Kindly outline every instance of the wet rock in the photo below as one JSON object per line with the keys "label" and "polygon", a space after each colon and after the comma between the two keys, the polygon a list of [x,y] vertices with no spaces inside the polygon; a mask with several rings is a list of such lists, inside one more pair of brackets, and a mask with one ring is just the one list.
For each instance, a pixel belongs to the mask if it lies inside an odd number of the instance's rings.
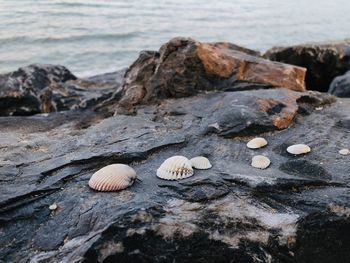
{"label": "wet rock", "polygon": [[349,71],[344,74],[344,75],[336,77],[332,82],[328,91],[328,93],[329,93],[338,97],[350,97],[350,71]]}
{"label": "wet rock", "polygon": [[[125,83],[121,86],[122,71],[96,76],[86,79],[76,79],[63,68],[52,66],[30,66],[21,72],[18,78],[10,75],[0,75],[1,91],[8,100],[9,89],[19,90],[19,96],[32,99],[35,103],[19,104],[18,108],[10,104],[2,108],[2,115],[23,115],[41,112],[48,112],[31,116],[0,116],[0,261],[9,262],[261,262],[329,262],[333,255],[339,263],[350,261],[348,229],[350,224],[350,172],[347,158],[338,154],[339,148],[343,148],[350,128],[350,101],[317,92],[298,92],[290,89],[302,90],[303,69],[261,59],[256,52],[226,43],[202,44],[191,39],[177,38],[164,45],[159,52],[143,52],[126,73]],[[102,167],[114,163],[129,164],[136,172],[141,181],[122,191],[106,193],[94,191],[87,186],[92,174]],[[207,157],[213,166],[210,170],[196,170],[192,177],[179,181],[160,180],[156,175],[157,168],[168,158],[175,155]],[[308,155],[296,157],[286,153],[287,146],[303,142],[313,149]],[[265,171],[250,166],[252,155],[265,155],[271,160],[271,165]],[[261,133],[270,144],[254,151],[246,147],[247,141]],[[134,115],[110,115],[107,111],[118,107],[133,111]],[[49,99],[43,102],[41,91],[51,91]],[[58,204],[55,210],[49,210],[51,204]],[[33,81],[37,75],[44,81]]]}
{"label": "wet rock", "polygon": [[306,108],[310,107],[310,112],[318,105],[327,105],[333,102],[330,97],[313,92],[301,93],[282,88],[275,90],[255,90],[248,92],[241,91],[233,92],[209,93],[192,99],[190,104],[186,105],[187,99],[176,99],[161,103],[159,109],[159,114],[168,115],[179,114],[180,110],[182,115],[193,115],[201,120],[205,127],[203,131],[206,134],[215,133],[221,136],[228,138],[251,135],[255,135],[266,132],[288,128],[293,122],[298,113],[300,106]]}
{"label": "wet rock", "polygon": [[[349,166],[347,159],[337,153],[349,130],[350,102],[340,98],[336,104],[328,95],[315,92],[297,92],[285,89],[212,92],[185,98],[162,100],[159,104],[137,105],[135,116],[107,116],[99,112],[81,110],[24,116],[0,117],[0,258],[6,262],[171,262],[175,261],[188,262],[329,262],[330,254],[327,247],[331,248],[339,262],[347,262],[350,258],[347,247],[350,241],[347,232],[350,220]],[[101,167],[113,163],[125,163],[133,167],[142,181],[123,191],[107,193],[93,191],[88,186],[89,177]],[[167,181],[156,178],[156,170],[164,160],[174,155],[182,155],[187,157],[206,156],[214,166],[208,170],[196,170],[194,176],[180,181]],[[286,146],[302,141],[314,149],[311,153],[300,158],[286,154]],[[256,154],[266,155],[273,161],[268,170],[258,170],[250,166],[251,157]],[[247,148],[245,143],[261,132],[269,142],[269,146],[253,151]],[[299,114],[299,107],[308,108],[308,114]],[[59,204],[54,212],[47,208],[54,203]],[[321,104],[324,108],[321,112],[313,109]]]}
{"label": "wet rock", "polygon": [[[14,72],[2,75],[0,75],[0,116],[27,115],[84,108],[90,108],[110,98],[120,84],[116,81],[111,82],[110,80],[101,82],[90,80],[77,79],[72,73],[63,66],[45,65],[36,64],[21,68]],[[115,75],[116,79],[120,78],[120,75]]]}
{"label": "wet rock", "polygon": [[343,41],[330,43],[316,43],[292,46],[288,47],[276,47],[269,50],[263,56],[272,60],[299,66],[307,69],[305,81],[307,89],[327,92],[332,81],[336,76],[343,75],[346,71],[350,70],[350,40],[348,39]]}
{"label": "wet rock", "polygon": [[285,64],[273,62],[261,58],[256,52],[239,47],[229,43],[202,43],[189,38],[174,38],[160,48],[159,52],[149,51],[142,52],[139,57],[130,67],[126,73],[123,88],[123,97],[120,103],[125,108],[130,108],[136,104],[150,102],[159,100],[163,98],[175,98],[184,97],[196,94],[200,91],[208,91],[230,89],[234,89],[235,84],[239,84],[238,89],[245,87],[240,82],[257,83],[256,87],[262,85],[265,87],[283,87],[298,91],[304,91],[304,83],[305,69]]}

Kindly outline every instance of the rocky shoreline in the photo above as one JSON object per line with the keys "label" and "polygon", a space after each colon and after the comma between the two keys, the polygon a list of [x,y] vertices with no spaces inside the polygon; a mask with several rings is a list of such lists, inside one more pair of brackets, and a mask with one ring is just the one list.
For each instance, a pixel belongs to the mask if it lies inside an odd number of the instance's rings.
{"label": "rocky shoreline", "polygon": [[[63,66],[33,65],[0,76],[0,262],[346,262],[350,260],[350,175],[349,156],[339,155],[338,150],[350,147],[350,101],[349,96],[350,44],[348,40],[329,44],[316,44],[272,49],[263,55],[230,43],[203,43],[187,38],[175,38],[162,46],[159,51],[146,51],[126,70],[80,80]],[[142,181],[123,191],[108,193],[94,191],[88,187],[88,179],[100,168],[111,163],[124,163],[133,167]],[[155,172],[164,159],[174,155],[182,155],[190,158],[201,155],[209,158],[213,166],[210,170],[199,171],[192,177],[179,181],[167,181],[157,178]],[[294,156],[285,152],[288,145],[305,142],[313,149],[308,155]],[[257,153],[270,157],[271,165],[265,171],[250,166],[251,157]],[[256,150],[248,149],[245,143],[257,135],[262,136],[269,142],[269,146]],[[51,204],[57,204],[57,209],[49,210]]]}

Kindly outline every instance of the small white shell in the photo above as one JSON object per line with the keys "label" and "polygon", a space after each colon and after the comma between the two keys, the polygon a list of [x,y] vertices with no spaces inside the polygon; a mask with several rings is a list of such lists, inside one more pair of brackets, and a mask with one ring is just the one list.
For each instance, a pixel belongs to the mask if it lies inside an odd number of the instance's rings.
{"label": "small white shell", "polygon": [[287,152],[292,153],[290,154],[298,155],[307,153],[311,151],[311,149],[308,145],[302,144],[295,144],[297,145],[292,145],[287,148]]}
{"label": "small white shell", "polygon": [[193,171],[191,163],[186,157],[182,156],[174,156],[165,160],[157,170],[157,177],[167,180],[180,180],[186,178],[187,178],[193,175]]}
{"label": "small white shell", "polygon": [[340,151],[338,153],[342,155],[349,155],[350,154],[350,150],[345,148],[345,149],[338,150]]}
{"label": "small white shell", "polygon": [[93,189],[99,191],[115,191],[124,189],[133,184],[136,178],[136,174],[135,170],[127,165],[121,164],[113,164],[104,167],[97,171],[93,174],[89,181],[89,186]]}
{"label": "small white shell", "polygon": [[266,169],[270,164],[271,163],[268,157],[266,157],[262,155],[257,155],[252,158],[251,166],[255,167],[256,168],[262,169]]}
{"label": "small white shell", "polygon": [[48,207],[50,208],[48,209],[52,210],[52,211],[57,209],[58,207],[56,203],[54,203]]}
{"label": "small white shell", "polygon": [[257,149],[265,146],[269,143],[266,140],[266,139],[260,137],[256,137],[258,138],[255,138],[251,140],[247,143],[247,147],[251,149]]}
{"label": "small white shell", "polygon": [[191,159],[190,160],[192,167],[196,169],[210,169],[212,166],[209,160],[205,157],[201,156],[198,156]]}

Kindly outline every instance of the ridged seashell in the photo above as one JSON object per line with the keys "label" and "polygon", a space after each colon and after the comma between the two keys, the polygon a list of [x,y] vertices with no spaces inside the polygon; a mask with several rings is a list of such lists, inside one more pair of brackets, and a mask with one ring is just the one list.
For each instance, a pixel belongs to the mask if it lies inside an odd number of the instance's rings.
{"label": "ridged seashell", "polygon": [[340,151],[339,149],[339,154],[344,155],[349,155],[350,154],[350,150],[348,149],[341,149]]}
{"label": "ridged seashell", "polygon": [[210,169],[212,166],[209,160],[205,157],[201,156],[198,156],[191,159],[190,160],[192,167],[196,169]]}
{"label": "ridged seashell", "polygon": [[193,171],[191,163],[186,157],[182,156],[174,156],[165,160],[157,170],[157,177],[167,180],[180,180],[192,176],[194,172]]}
{"label": "ridged seashell", "polygon": [[251,140],[247,143],[247,147],[251,149],[257,149],[265,146],[269,143],[266,140],[266,139],[260,137],[256,137],[258,138],[255,138]]}
{"label": "ridged seashell", "polygon": [[136,174],[135,170],[127,165],[121,164],[113,164],[104,167],[97,171],[93,174],[89,181],[89,186],[93,189],[99,191],[115,191],[124,189],[133,184],[136,178]]}
{"label": "ridged seashell", "polygon": [[251,165],[256,168],[262,169],[266,169],[270,164],[271,163],[268,157],[266,157],[262,155],[257,155],[252,158],[252,160]]}
{"label": "ridged seashell", "polygon": [[292,153],[290,154],[298,155],[307,153],[311,151],[311,149],[308,145],[302,144],[295,144],[297,145],[292,145],[287,148],[287,152]]}

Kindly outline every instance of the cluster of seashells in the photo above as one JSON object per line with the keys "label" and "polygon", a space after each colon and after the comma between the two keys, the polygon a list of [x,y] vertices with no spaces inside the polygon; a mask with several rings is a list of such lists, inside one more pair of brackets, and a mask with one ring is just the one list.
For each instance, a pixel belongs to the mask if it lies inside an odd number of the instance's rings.
{"label": "cluster of seashells", "polygon": [[[89,186],[93,189],[99,191],[115,191],[122,190],[132,185],[137,179],[136,173],[134,169],[127,165],[123,164],[113,164],[104,167],[99,170],[93,174],[89,181]],[[174,156],[165,160],[157,170],[157,177],[167,180],[179,180],[187,178],[194,174],[193,168],[198,169],[210,169],[212,166],[209,160],[205,157],[201,156],[195,157],[190,160],[183,156]]]}
{"label": "cluster of seashells", "polygon": [[[102,168],[93,174],[89,181],[89,186],[93,189],[99,191],[115,191],[122,190],[132,185],[137,180],[137,176],[135,170],[129,166],[124,164],[112,164]],[[209,160],[205,157],[199,156],[189,159],[183,156],[172,156],[164,161],[157,170],[156,174],[158,178],[166,180],[181,180],[193,176],[194,172],[193,168],[198,169],[210,169],[212,166]],[[270,159],[263,155],[256,155],[252,157],[251,166],[260,169],[265,169],[269,167],[271,163]],[[290,146],[286,149],[289,154],[298,155],[309,153],[311,149],[307,144],[296,144]],[[258,149],[268,145],[267,139],[258,137],[251,140],[246,144],[249,149]],[[338,154],[345,155],[350,155],[350,149],[341,149]],[[50,208],[51,211],[57,209],[57,205],[53,204]]]}
{"label": "cluster of seashells", "polygon": [[[265,169],[269,167],[271,163],[270,159],[268,157],[261,155],[256,155],[252,157],[251,166],[252,166],[259,169]],[[292,145],[287,148],[287,152],[294,155],[298,155],[305,154],[311,151],[311,149],[308,145],[304,144],[294,144],[296,145]],[[251,149],[258,149],[264,147],[268,144],[267,140],[261,137],[258,137],[251,140],[247,143],[247,147]]]}
{"label": "cluster of seashells", "polygon": [[[261,169],[266,169],[271,163],[270,159],[268,157],[261,155],[257,155],[252,158],[251,166]],[[290,146],[286,149],[288,153],[295,155],[300,155],[305,154],[311,152],[311,148],[308,145],[304,144],[296,144]],[[258,149],[266,146],[268,143],[266,139],[259,137],[258,137],[251,140],[247,143],[247,147],[251,149]],[[345,148],[346,149],[343,149],[339,150],[339,154],[344,155],[350,155],[350,150]]]}

